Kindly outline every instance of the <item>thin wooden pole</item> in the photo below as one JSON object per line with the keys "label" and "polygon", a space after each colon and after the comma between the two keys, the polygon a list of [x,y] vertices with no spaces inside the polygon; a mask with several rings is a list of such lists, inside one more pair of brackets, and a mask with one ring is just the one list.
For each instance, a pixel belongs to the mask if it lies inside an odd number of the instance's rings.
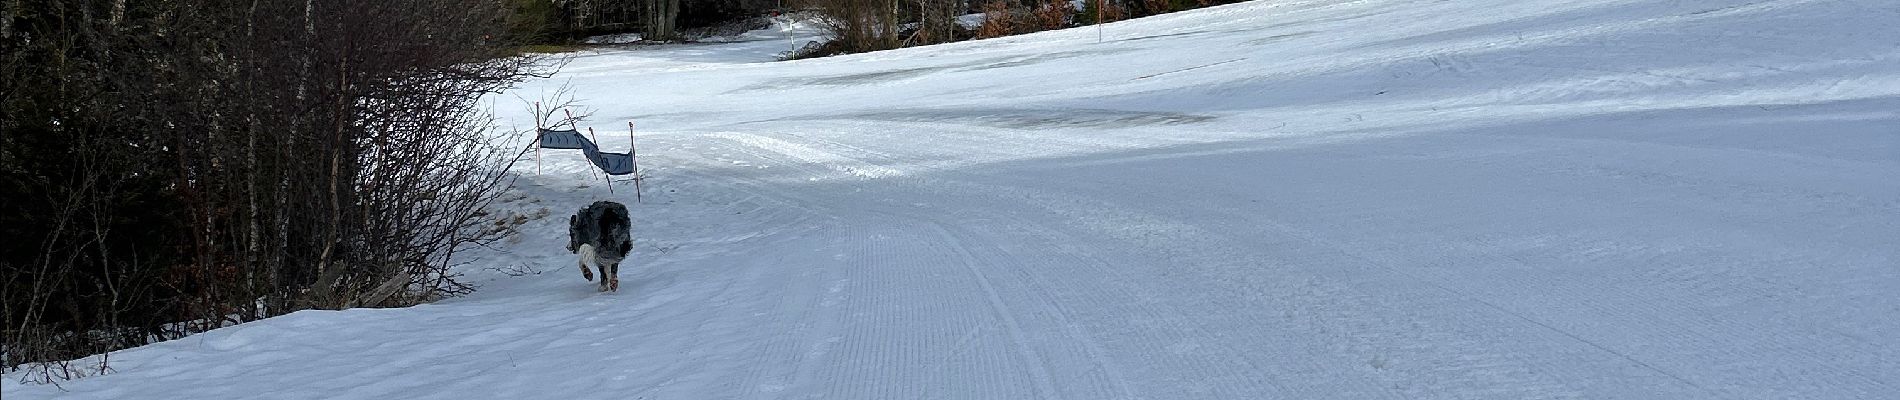
{"label": "thin wooden pole", "polygon": [[[593,159],[587,159],[587,176],[595,176],[595,179],[605,175],[607,171],[600,171],[600,175],[592,172],[596,169],[600,169],[600,165],[593,165]],[[606,178],[606,191],[611,194],[614,189],[614,178]],[[600,140],[599,136],[595,136],[595,152],[600,152]],[[593,136],[593,127],[587,127],[587,136]],[[581,157],[588,157],[584,154],[581,154]],[[581,150],[581,152],[587,152],[587,150]]]}
{"label": "thin wooden pole", "polygon": [[[577,124],[578,120],[572,115],[571,109],[567,108],[563,108],[563,111],[567,117],[566,121],[570,123],[570,128],[577,131],[579,129]],[[592,168],[587,169],[590,174],[590,177],[597,177]],[[597,139],[593,141],[597,147],[599,143]],[[590,127],[590,136],[592,132]]]}
{"label": "thin wooden pole", "polygon": [[643,177],[640,173],[637,158],[637,146],[634,139],[634,121],[628,121],[629,131],[629,135],[630,157],[633,169],[633,177],[636,187],[636,203],[643,203],[643,192],[642,185]]}
{"label": "thin wooden pole", "polygon": [[542,175],[541,156],[541,144],[543,123],[541,113],[541,105],[538,101],[534,103],[535,114],[534,118],[536,122],[535,137],[533,144],[535,148],[536,166],[537,176]]}
{"label": "thin wooden pole", "polygon": [[[598,152],[599,149],[599,142],[593,129],[590,126],[588,129],[590,138],[592,138]],[[600,176],[606,180],[609,189],[612,194],[611,175],[607,173],[603,170]],[[590,168],[587,169],[590,171],[590,176],[593,176],[592,171],[599,166],[591,166],[591,160],[589,160]]]}

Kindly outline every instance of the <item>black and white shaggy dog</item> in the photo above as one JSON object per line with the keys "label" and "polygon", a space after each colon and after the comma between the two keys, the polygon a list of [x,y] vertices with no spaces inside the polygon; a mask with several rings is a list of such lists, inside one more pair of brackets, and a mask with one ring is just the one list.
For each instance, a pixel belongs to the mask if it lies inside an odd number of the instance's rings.
{"label": "black and white shaggy dog", "polygon": [[589,268],[589,263],[600,270],[599,291],[618,291],[617,271],[619,264],[631,250],[630,221],[629,213],[623,204],[610,201],[598,201],[582,209],[570,218],[570,242],[566,249],[579,255],[579,265],[584,277],[592,282],[593,274]]}

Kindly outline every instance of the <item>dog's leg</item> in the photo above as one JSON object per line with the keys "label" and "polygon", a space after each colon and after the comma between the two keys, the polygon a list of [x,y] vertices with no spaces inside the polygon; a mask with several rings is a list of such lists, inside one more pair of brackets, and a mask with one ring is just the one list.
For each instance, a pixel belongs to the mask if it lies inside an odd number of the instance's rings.
{"label": "dog's leg", "polygon": [[608,267],[607,272],[603,273],[604,279],[609,282],[608,284],[611,291],[617,292],[619,281],[617,276],[618,270],[618,263],[615,263]]}
{"label": "dog's leg", "polygon": [[605,292],[610,289],[610,276],[607,264],[601,264],[596,267],[599,268],[602,279],[599,282],[599,286],[598,291]]}

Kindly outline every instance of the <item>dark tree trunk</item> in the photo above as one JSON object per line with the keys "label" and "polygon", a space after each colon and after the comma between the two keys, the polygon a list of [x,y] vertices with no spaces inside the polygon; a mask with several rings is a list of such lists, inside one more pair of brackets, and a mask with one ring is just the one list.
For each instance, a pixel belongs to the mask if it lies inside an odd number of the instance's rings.
{"label": "dark tree trunk", "polygon": [[678,38],[677,25],[677,19],[680,12],[680,0],[642,0],[645,6],[645,18],[642,40],[664,41]]}

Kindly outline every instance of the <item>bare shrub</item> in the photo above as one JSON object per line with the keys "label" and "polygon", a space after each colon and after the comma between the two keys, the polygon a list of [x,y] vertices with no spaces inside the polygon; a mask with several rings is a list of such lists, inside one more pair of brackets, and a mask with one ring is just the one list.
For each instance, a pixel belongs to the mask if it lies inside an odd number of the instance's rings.
{"label": "bare shrub", "polygon": [[1044,0],[1043,4],[1038,7],[1033,14],[1039,30],[1052,30],[1069,28],[1073,26],[1072,19],[1076,12],[1074,5],[1067,0]]}
{"label": "bare shrub", "polygon": [[1165,13],[1172,11],[1172,4],[1174,0],[1141,0],[1141,3],[1143,15],[1155,15]]}
{"label": "bare shrub", "polygon": [[982,9],[984,16],[983,24],[977,29],[976,36],[980,38],[991,38],[1012,35],[1017,33],[1019,29],[1018,13],[1015,7],[1009,2],[1005,0],[993,0],[983,4]]}
{"label": "bare shrub", "polygon": [[1125,20],[1132,17],[1128,6],[1119,1],[1109,1],[1104,8],[1104,15],[1103,20],[1111,22]]}
{"label": "bare shrub", "polygon": [[[807,45],[789,52],[783,59],[796,59],[890,49],[899,47],[943,43],[972,38],[990,38],[1124,20],[1132,18],[1229,3],[1225,0],[1087,0],[1079,11],[1072,2],[1058,0],[991,0],[979,3],[959,0],[800,0],[799,7],[818,14],[817,22],[827,30],[828,41]],[[962,27],[957,20],[972,4],[984,15],[984,22],[973,30]]]}
{"label": "bare shrub", "polygon": [[969,32],[959,23],[958,18],[968,10],[967,2],[963,0],[915,0],[907,4],[914,8],[916,17],[916,27],[904,44],[905,46],[923,45],[952,42],[970,37]]}
{"label": "bare shrub", "polygon": [[899,43],[898,14],[899,2],[895,0],[803,0],[799,5],[816,11],[814,21],[826,30],[832,46],[840,53],[864,52],[896,48]]}
{"label": "bare shrub", "polygon": [[456,251],[486,240],[477,213],[508,184],[506,171],[525,149],[522,144],[489,142],[489,120],[473,107],[479,99],[532,73],[533,59],[501,56],[507,8],[498,0],[258,0],[235,5],[207,0],[143,2],[78,0],[9,3],[0,50],[0,160],[0,233],[23,240],[0,241],[0,340],[6,369],[34,362],[67,360],[302,309],[404,305],[468,291],[450,272]]}

